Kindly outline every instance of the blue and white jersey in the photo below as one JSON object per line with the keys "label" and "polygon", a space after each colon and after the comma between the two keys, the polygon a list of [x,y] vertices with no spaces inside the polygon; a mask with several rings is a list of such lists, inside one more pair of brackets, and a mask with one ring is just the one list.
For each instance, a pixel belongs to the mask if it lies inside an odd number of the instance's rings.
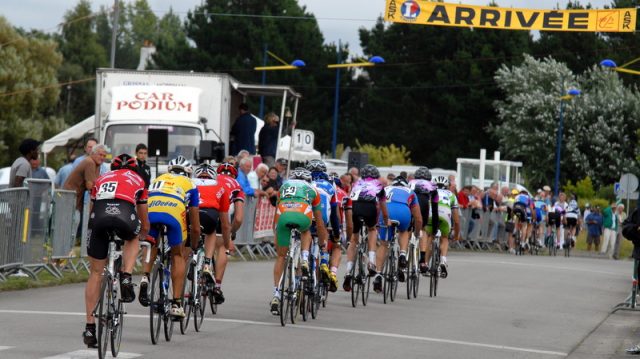
{"label": "blue and white jersey", "polygon": [[411,207],[418,204],[417,195],[410,189],[405,187],[395,186],[389,186],[385,188],[387,204],[396,203],[403,204],[410,208]]}
{"label": "blue and white jersey", "polygon": [[335,200],[336,194],[334,185],[324,180],[313,181],[313,185],[316,189],[320,196],[320,200],[321,204],[323,221],[328,226],[331,213],[331,208],[332,202]]}

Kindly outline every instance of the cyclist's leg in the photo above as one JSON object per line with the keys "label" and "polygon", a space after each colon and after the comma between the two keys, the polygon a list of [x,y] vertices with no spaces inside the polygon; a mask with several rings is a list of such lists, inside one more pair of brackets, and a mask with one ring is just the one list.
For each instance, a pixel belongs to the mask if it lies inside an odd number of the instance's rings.
{"label": "cyclist's leg", "polygon": [[446,264],[447,262],[446,258],[448,251],[448,240],[449,234],[451,230],[451,226],[446,218],[440,217],[439,224],[441,235],[440,243],[441,263]]}
{"label": "cyclist's leg", "polygon": [[171,277],[174,301],[178,304],[176,300],[182,297],[182,293],[184,278],[184,274],[186,263],[184,255],[184,242],[187,237],[187,230],[185,220],[180,221],[172,216],[166,219],[165,225],[167,229],[167,235],[168,243],[171,248]]}
{"label": "cyclist's leg", "polygon": [[98,300],[100,293],[100,288],[102,277],[107,260],[109,241],[108,232],[111,228],[111,218],[101,216],[99,204],[95,204],[94,211],[95,217],[89,221],[89,226],[87,246],[87,252],[90,263],[90,271],[85,290],[86,318],[86,323],[91,324],[95,323],[95,319],[92,314]]}
{"label": "cyclist's leg", "polygon": [[432,229],[432,218],[430,218],[425,225],[423,232],[423,237],[420,242],[420,269],[422,273],[426,273],[428,269],[429,259],[431,256],[433,236]]}

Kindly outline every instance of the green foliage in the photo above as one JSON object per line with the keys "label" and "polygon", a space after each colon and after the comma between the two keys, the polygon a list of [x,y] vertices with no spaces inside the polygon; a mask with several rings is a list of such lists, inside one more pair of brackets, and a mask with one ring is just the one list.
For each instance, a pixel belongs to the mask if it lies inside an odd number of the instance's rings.
{"label": "green foliage", "polygon": [[56,43],[36,34],[32,36],[23,36],[8,23],[5,18],[0,17],[0,50],[0,87],[3,95],[0,99],[0,165],[8,165],[19,156],[18,147],[21,141],[27,137],[41,139],[64,128],[64,122],[60,119],[53,116],[53,111],[58,100],[59,90],[57,83],[56,74],[62,62],[62,58],[56,50]]}
{"label": "green foliage", "polygon": [[383,146],[376,146],[369,144],[362,144],[356,139],[357,151],[367,153],[369,157],[369,162],[377,166],[407,165],[412,165],[410,155],[412,153],[403,146],[398,147],[394,144]]}
{"label": "green foliage", "polygon": [[597,195],[598,198],[602,198],[611,203],[611,201],[615,201],[616,197],[615,198],[614,187],[612,183],[611,185],[603,186],[598,190]]}
{"label": "green foliage", "polygon": [[563,188],[564,192],[574,193],[579,199],[590,199],[594,197],[596,193],[593,187],[593,184],[590,177],[587,176],[586,178],[577,181],[575,186],[570,179],[567,184]]}

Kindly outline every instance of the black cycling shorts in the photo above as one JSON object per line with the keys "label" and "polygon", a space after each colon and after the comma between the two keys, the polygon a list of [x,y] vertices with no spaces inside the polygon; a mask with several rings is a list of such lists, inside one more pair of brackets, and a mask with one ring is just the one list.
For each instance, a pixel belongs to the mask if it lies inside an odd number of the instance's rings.
{"label": "black cycling shorts", "polygon": [[219,219],[219,214],[217,209],[213,208],[200,208],[199,211],[200,225],[204,234],[209,235],[215,232],[221,232],[221,227]]}
{"label": "black cycling shorts", "polygon": [[108,255],[109,241],[109,233],[112,232],[118,237],[124,240],[132,240],[140,233],[141,224],[138,218],[134,205],[124,200],[116,199],[111,200],[99,200],[95,202],[89,219],[88,228],[87,254],[92,257],[99,260],[105,259]]}
{"label": "black cycling shorts", "polygon": [[431,199],[429,194],[423,193],[418,193],[417,196],[421,214],[423,222],[422,222],[424,226],[426,226],[430,217],[430,201]]}
{"label": "black cycling shorts", "polygon": [[568,229],[569,228],[575,228],[577,225],[577,218],[571,218],[567,217],[566,220]]}
{"label": "black cycling shorts", "polygon": [[378,210],[376,202],[357,201],[353,203],[352,213],[353,223],[353,229],[354,233],[359,233],[362,227],[361,220],[363,220],[366,227],[369,228],[375,227],[378,221]]}
{"label": "black cycling shorts", "polygon": [[513,209],[514,215],[517,216],[520,222],[527,222],[527,218],[526,209],[523,204],[517,203],[515,203]]}
{"label": "black cycling shorts", "polygon": [[557,228],[559,228],[561,224],[560,217],[561,217],[559,213],[553,212],[551,212],[547,214],[547,224],[550,226],[554,226]]}

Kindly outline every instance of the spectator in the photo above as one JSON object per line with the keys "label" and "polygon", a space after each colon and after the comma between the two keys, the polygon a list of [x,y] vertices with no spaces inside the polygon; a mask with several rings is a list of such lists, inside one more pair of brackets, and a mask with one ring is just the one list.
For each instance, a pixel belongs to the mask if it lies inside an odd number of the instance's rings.
{"label": "spectator", "polygon": [[342,188],[345,192],[350,193],[351,187],[353,183],[353,177],[350,173],[346,173],[341,176],[340,177],[340,181],[342,185]]}
{"label": "spectator", "polygon": [[583,213],[583,223],[584,229],[587,229],[586,220],[587,216],[591,213],[591,207],[589,203],[586,203],[585,205],[585,209]]}
{"label": "spectator", "polygon": [[392,173],[389,173],[386,178],[388,178],[386,179],[390,182],[393,181],[396,177],[396,175]]}
{"label": "spectator", "polygon": [[237,161],[235,156],[227,156],[223,159],[223,163],[228,163],[232,165],[237,167]]}
{"label": "spectator", "polygon": [[147,164],[148,148],[144,143],[139,143],[136,147],[135,152],[136,150],[136,158],[138,169],[138,173],[144,181],[146,189],[150,186],[151,174],[150,168]]}
{"label": "spectator", "polygon": [[237,180],[241,186],[244,192],[247,196],[258,197],[262,191],[258,189],[254,189],[251,185],[248,176],[252,169],[252,160],[249,158],[243,158],[240,162]]}
{"label": "spectator", "polygon": [[267,175],[268,179],[268,187],[270,187],[277,191],[278,191],[280,187],[280,183],[278,181],[278,174],[279,176],[278,170],[274,167],[270,167]]}
{"label": "spectator", "polygon": [[247,150],[242,150],[240,151],[239,151],[236,157],[238,162],[244,158],[248,158],[252,156],[251,155]]}
{"label": "spectator", "polygon": [[448,176],[449,184],[449,189],[456,197],[457,195],[457,187],[455,175],[450,175]]}
{"label": "spectator", "polygon": [[250,172],[247,176],[250,184],[254,189],[260,189],[262,188],[261,183],[261,179],[266,176],[269,170],[269,168],[266,164],[262,163],[260,163],[256,168],[255,170]]}
{"label": "spectator", "polygon": [[471,186],[464,186],[461,191],[458,192],[458,196],[457,197],[460,208],[465,209],[468,207],[469,203],[469,197],[471,190]]}
{"label": "spectator", "polygon": [[85,190],[90,191],[93,187],[95,181],[99,176],[100,167],[103,163],[107,153],[105,145],[94,145],[88,158],[86,156],[71,172],[63,186],[64,189],[76,191],[77,197],[76,210],[82,210],[83,194]]}
{"label": "spectator", "polygon": [[237,117],[231,129],[230,135],[234,137],[233,146],[231,153],[236,154],[242,150],[246,150],[251,154],[255,154],[256,150],[255,145],[256,119],[252,116],[246,103],[241,103],[239,107],[240,116]]}
{"label": "spectator", "polygon": [[546,185],[542,188],[545,194],[545,201],[547,205],[548,208],[550,208],[553,203],[553,195],[552,195],[550,186]]}
{"label": "spectator", "polygon": [[356,182],[360,179],[359,174],[359,169],[355,167],[353,167],[349,169],[348,173],[351,174],[352,178],[352,184]]}
{"label": "spectator", "polygon": [[30,177],[37,179],[43,179],[50,180],[50,178],[45,168],[41,167],[40,164],[41,164],[40,159],[36,157],[37,158],[29,160],[32,170],[32,176]]}
{"label": "spectator", "polygon": [[283,158],[281,158],[276,161],[275,168],[277,169],[278,173],[278,182],[279,186],[281,186],[283,182],[286,175],[287,166],[288,164],[288,160]]}
{"label": "spectator", "polygon": [[613,248],[616,238],[617,230],[616,207],[616,203],[612,201],[611,205],[603,210],[603,222],[604,232],[601,250],[600,251],[601,254],[607,254],[612,259],[612,253],[609,253],[609,244],[610,242]]}
{"label": "spectator", "polygon": [[[85,154],[82,155],[76,158],[73,162],[72,167],[74,168],[78,166],[83,160],[89,156],[92,150],[92,149],[98,142],[95,138],[91,137],[86,140],[84,148]],[[100,175],[105,173],[109,171],[109,167],[105,164],[103,163],[100,168],[99,171],[100,171]],[[106,152],[106,148],[105,146],[105,150]]]}
{"label": "spectator", "polygon": [[19,147],[19,150],[22,156],[16,159],[13,163],[10,170],[9,187],[22,187],[25,179],[32,177],[32,167],[29,161],[38,157],[38,149],[40,142],[31,138],[27,138],[22,141]]}
{"label": "spectator", "polygon": [[54,185],[55,183],[56,188],[62,188],[73,168],[72,162],[74,161],[75,157],[76,156],[72,154],[62,167],[58,170],[57,174],[54,180]]}
{"label": "spectator", "polygon": [[617,229],[616,238],[613,250],[613,256],[612,254],[613,259],[618,260],[620,253],[620,247],[622,240],[622,223],[626,220],[627,216],[626,212],[624,211],[625,207],[623,203],[618,204],[616,209]]}
{"label": "spectator", "polygon": [[278,185],[277,178],[278,173],[276,167],[271,167],[268,172],[267,175],[263,177],[261,181],[262,189],[270,199],[271,203],[275,206],[280,186]]}
{"label": "spectator", "polygon": [[400,174],[400,176],[404,178],[405,179],[409,178],[408,177],[408,175],[406,171],[401,171]]}
{"label": "spectator", "polygon": [[271,112],[265,116],[265,126],[259,131],[258,151],[261,156],[263,162],[269,166],[274,166],[276,153],[278,144],[278,134],[279,128],[278,126],[279,118],[275,113]]}
{"label": "spectator", "polygon": [[587,251],[591,251],[591,246],[594,245],[594,251],[597,252],[600,245],[600,241],[602,234],[603,217],[600,213],[600,209],[597,205],[594,210],[585,218],[585,222],[587,227]]}

